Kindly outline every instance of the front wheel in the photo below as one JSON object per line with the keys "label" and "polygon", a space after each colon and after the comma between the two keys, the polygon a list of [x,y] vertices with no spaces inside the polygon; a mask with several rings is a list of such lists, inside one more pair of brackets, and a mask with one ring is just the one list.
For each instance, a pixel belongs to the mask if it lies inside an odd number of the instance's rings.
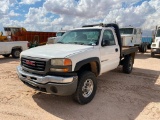
{"label": "front wheel", "polygon": [[74,99],[79,103],[82,104],[86,104],[90,102],[94,97],[97,89],[97,82],[95,74],[91,73],[93,72],[86,71],[84,72],[82,72],[79,76],[79,82],[77,88],[77,89],[74,95]]}

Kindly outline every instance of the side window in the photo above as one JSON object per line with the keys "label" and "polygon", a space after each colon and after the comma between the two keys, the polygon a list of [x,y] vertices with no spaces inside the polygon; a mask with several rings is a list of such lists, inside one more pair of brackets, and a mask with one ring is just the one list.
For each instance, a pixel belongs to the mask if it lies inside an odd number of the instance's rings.
{"label": "side window", "polygon": [[111,30],[105,30],[103,34],[103,41],[107,41],[107,45],[109,46],[112,45],[116,45],[115,41],[114,36]]}

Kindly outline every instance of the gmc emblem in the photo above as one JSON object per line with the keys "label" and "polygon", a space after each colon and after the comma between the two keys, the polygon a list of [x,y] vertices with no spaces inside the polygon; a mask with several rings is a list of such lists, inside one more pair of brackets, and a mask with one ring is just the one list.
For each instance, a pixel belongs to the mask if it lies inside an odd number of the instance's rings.
{"label": "gmc emblem", "polygon": [[25,61],[27,65],[35,66],[35,61],[34,61],[27,60]]}

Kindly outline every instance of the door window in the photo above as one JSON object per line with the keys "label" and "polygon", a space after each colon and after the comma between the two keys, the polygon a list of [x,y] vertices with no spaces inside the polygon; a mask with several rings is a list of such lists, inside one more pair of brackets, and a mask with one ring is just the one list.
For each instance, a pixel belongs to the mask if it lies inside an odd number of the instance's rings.
{"label": "door window", "polygon": [[105,30],[103,34],[103,43],[104,41],[108,43],[107,45],[109,46],[112,45],[116,45],[115,42],[114,36],[111,30]]}

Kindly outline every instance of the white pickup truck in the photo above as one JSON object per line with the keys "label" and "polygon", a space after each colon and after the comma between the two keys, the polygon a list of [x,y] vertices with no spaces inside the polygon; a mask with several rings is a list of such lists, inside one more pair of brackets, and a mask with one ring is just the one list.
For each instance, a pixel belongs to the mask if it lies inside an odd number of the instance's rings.
{"label": "white pickup truck", "polygon": [[119,65],[123,65],[123,72],[128,74],[131,73],[134,61],[135,54],[138,49],[137,47],[122,47],[120,34],[119,31],[119,27],[115,24],[98,24],[96,25],[87,25],[80,28],[71,30],[66,32],[56,44],[52,44],[38,47],[27,50],[21,53],[21,64],[17,68],[17,72],[19,77],[22,82],[31,87],[40,91],[49,93],[57,95],[73,95],[75,100],[80,104],[84,104],[88,103],[92,100],[95,95],[97,87],[97,81],[96,77],[108,71],[115,69]]}
{"label": "white pickup truck", "polygon": [[0,42],[0,55],[3,55],[5,57],[9,57],[11,54],[13,58],[19,58],[20,56],[21,51],[28,49],[28,41],[14,41],[10,42]]}

